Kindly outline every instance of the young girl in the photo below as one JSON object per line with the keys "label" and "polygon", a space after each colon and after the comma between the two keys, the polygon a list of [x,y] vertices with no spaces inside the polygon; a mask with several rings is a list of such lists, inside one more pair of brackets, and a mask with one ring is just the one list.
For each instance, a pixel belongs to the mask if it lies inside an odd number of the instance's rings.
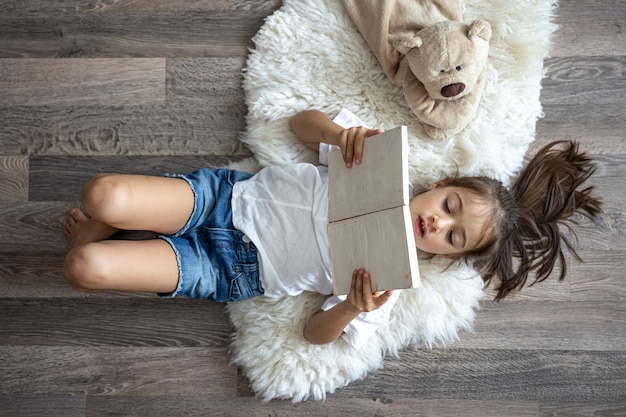
{"label": "young girl", "polygon": [[[80,291],[118,290],[155,292],[170,297],[181,295],[227,302],[263,295],[274,297],[306,291],[331,294],[332,288],[327,233],[327,193],[326,168],[304,163],[289,166],[264,168],[255,175],[224,169],[201,169],[185,176],[163,177],[110,174],[97,175],[85,184],[82,191],[82,209],[72,209],[66,223],[65,233],[72,247],[65,260],[64,273],[71,286]],[[560,280],[566,273],[561,241],[573,250],[558,228],[577,212],[594,220],[601,212],[601,203],[592,194],[592,187],[581,188],[594,170],[590,160],[572,141],[546,145],[525,167],[509,191],[498,181],[484,177],[444,178],[410,200],[416,248],[429,254],[468,262],[481,273],[486,283],[497,280],[497,300],[524,286],[531,271],[536,274],[535,281],[543,281],[552,271],[558,259],[562,265]],[[400,292],[373,293],[368,272],[361,269],[353,272],[351,290],[346,297],[331,297],[304,327],[304,337],[312,343],[327,343],[343,336],[357,350],[387,317]],[[319,150],[322,143],[335,145],[340,148],[347,166],[360,163],[365,140],[381,131],[361,127],[344,129],[318,111],[303,111],[290,120],[291,129],[306,146]],[[160,238],[140,241],[106,240],[120,230],[149,230],[160,234]]]}

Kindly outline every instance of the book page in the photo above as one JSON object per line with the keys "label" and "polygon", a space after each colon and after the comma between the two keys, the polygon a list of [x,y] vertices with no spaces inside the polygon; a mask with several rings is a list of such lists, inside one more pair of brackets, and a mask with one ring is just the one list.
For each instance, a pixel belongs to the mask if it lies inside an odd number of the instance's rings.
{"label": "book page", "polygon": [[408,139],[405,125],[379,134],[366,140],[361,164],[355,164],[350,168],[346,168],[340,151],[331,151],[328,156],[329,162],[329,221],[331,222],[408,204],[409,198],[408,157]]}
{"label": "book page", "polygon": [[364,267],[370,274],[374,291],[415,287],[419,285],[419,277],[413,227],[409,208],[408,141],[406,127],[399,127],[372,137],[366,141],[362,163],[346,169],[340,150],[329,152],[329,224],[328,229],[334,292],[337,296],[349,293],[353,270]]}
{"label": "book page", "polygon": [[419,280],[417,261],[417,252],[413,236],[413,231],[409,206],[403,206],[368,214],[329,224],[329,239],[332,263],[333,285],[333,292],[337,295],[344,295],[348,293],[351,285],[352,273],[355,269],[364,268],[370,273],[373,291],[382,291],[392,289],[412,288],[418,286]]}

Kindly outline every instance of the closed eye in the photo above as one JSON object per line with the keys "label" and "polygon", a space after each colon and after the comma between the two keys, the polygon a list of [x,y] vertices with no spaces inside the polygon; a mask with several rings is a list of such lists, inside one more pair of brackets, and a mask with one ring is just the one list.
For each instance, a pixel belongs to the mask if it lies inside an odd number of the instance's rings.
{"label": "closed eye", "polygon": [[449,200],[447,197],[444,201],[444,210],[447,214],[451,214],[451,212],[449,204]]}
{"label": "closed eye", "polygon": [[454,245],[453,233],[451,229],[448,233],[447,238],[448,242],[451,246],[455,246]]}

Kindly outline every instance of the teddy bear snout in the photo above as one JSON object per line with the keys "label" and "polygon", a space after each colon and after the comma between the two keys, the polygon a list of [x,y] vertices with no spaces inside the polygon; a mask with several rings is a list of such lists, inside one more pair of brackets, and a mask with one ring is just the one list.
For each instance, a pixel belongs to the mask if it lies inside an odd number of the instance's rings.
{"label": "teddy bear snout", "polygon": [[441,90],[441,94],[443,97],[447,97],[447,98],[456,96],[460,94],[464,91],[465,87],[465,83],[456,83],[444,86]]}

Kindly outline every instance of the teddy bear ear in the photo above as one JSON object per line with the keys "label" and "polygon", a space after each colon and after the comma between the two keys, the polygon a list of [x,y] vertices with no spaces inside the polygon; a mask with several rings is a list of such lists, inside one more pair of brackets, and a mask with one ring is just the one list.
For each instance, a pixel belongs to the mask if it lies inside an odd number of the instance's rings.
{"label": "teddy bear ear", "polygon": [[399,52],[403,54],[407,54],[410,50],[414,48],[418,48],[422,46],[423,42],[422,38],[418,36],[404,36],[396,39],[393,43],[394,48]]}
{"label": "teddy bear ear", "polygon": [[488,42],[491,38],[492,32],[490,24],[486,21],[481,19],[477,19],[472,22],[469,27],[468,34],[468,38],[471,39],[475,37],[479,37],[484,40]]}

